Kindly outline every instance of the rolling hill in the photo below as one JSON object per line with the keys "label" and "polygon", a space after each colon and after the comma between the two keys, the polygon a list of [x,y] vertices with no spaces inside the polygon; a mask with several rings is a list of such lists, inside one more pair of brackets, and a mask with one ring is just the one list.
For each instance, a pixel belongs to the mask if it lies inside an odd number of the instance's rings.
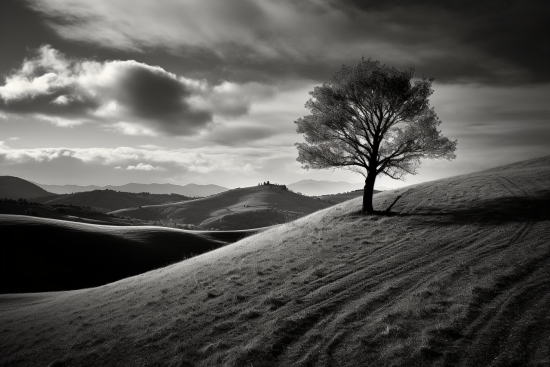
{"label": "rolling hill", "polygon": [[76,223],[52,219],[0,214],[0,233],[5,240],[0,245],[0,293],[43,292],[86,288],[102,285],[142,273],[218,248],[252,233],[248,231],[232,232],[206,232],[188,231],[159,227],[145,226],[137,227],[99,226],[92,224]]}
{"label": "rolling hill", "polygon": [[189,200],[192,198],[176,194],[159,194],[137,193],[121,192],[110,190],[95,190],[93,191],[76,193],[59,196],[51,200],[48,200],[43,203],[50,205],[59,205],[64,204],[81,205],[106,209],[108,211],[112,211],[125,208],[136,207],[144,205],[151,205],[172,202]]}
{"label": "rolling hill", "polygon": [[97,211],[92,208],[91,209],[75,206],[70,206],[54,207],[41,204],[9,203],[0,201],[0,214],[23,215],[30,215],[29,211],[36,217],[62,220],[66,221],[107,225],[114,225],[119,226],[136,225],[135,220],[130,219],[120,218]]}
{"label": "rolling hill", "polygon": [[0,364],[8,366],[48,365],[53,366],[328,366],[528,366],[546,367],[550,360],[550,324],[548,320],[550,300],[550,215],[550,156],[381,193],[374,197],[375,209],[382,211],[395,202],[391,212],[360,216],[361,199],[356,198],[205,254],[154,271],[96,288],[67,292],[0,296]]}
{"label": "rolling hill", "polygon": [[9,176],[0,176],[0,198],[15,199],[28,199],[47,196],[51,196],[53,193],[48,192],[40,187],[30,182],[17,177]]}
{"label": "rolling hill", "polygon": [[117,186],[113,185],[102,186],[90,185],[86,186],[74,185],[49,185],[37,183],[37,185],[50,192],[58,194],[68,194],[80,192],[84,192],[98,190],[109,190],[134,193],[140,193],[147,192],[151,194],[172,194],[170,193],[191,197],[203,197],[229,190],[227,188],[211,184],[204,185],[192,184],[183,185],[167,184],[149,184],[131,183]]}
{"label": "rolling hill", "polygon": [[205,198],[188,201],[180,203],[145,206],[141,208],[132,208],[113,211],[113,214],[147,220],[176,219],[188,224],[200,225],[204,222],[217,220],[227,215],[252,211],[274,209],[308,214],[331,205],[316,199],[297,194],[286,190],[281,186],[269,185],[251,187],[235,189]]}

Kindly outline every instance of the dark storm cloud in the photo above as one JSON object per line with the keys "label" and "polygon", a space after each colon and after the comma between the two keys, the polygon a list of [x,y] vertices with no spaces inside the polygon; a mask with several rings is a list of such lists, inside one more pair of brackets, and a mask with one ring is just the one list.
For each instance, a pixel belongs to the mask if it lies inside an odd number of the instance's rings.
{"label": "dark storm cloud", "polygon": [[456,54],[456,61],[449,57],[451,64],[447,66],[426,63],[426,68],[438,70],[440,81],[447,78],[451,80],[473,78],[482,82],[504,83],[509,82],[546,82],[550,80],[550,71],[546,66],[546,61],[550,54],[550,43],[546,28],[550,5],[543,1],[525,1],[515,0],[495,1],[491,0],[445,1],[428,0],[410,1],[358,1],[350,0],[348,9],[355,8],[367,13],[372,12],[387,14],[389,22],[403,27],[410,31],[411,38],[398,37],[407,42],[418,43],[417,35],[423,34],[426,40],[448,40],[449,43],[472,48],[465,54]]}
{"label": "dark storm cloud", "polygon": [[55,101],[63,101],[63,96],[72,93],[68,88],[63,88],[46,95],[37,95],[33,97],[25,97],[7,102],[0,99],[0,110],[9,113],[22,115],[38,113],[49,116],[56,116],[66,118],[80,118],[84,115],[88,114],[100,105],[97,101],[91,100],[75,100],[65,104]]}
{"label": "dark storm cloud", "polygon": [[211,121],[213,113],[207,110],[194,110],[187,100],[195,94],[193,90],[172,75],[162,70],[149,69],[138,63],[128,65],[120,74],[113,91],[113,99],[128,110],[130,118],[150,123],[155,122],[159,129],[165,132],[180,135],[191,134]]}
{"label": "dark storm cloud", "polygon": [[89,121],[99,121],[123,133],[153,135],[161,134],[182,135],[194,135],[213,121],[214,116],[233,118],[247,113],[251,99],[247,94],[254,92],[259,95],[269,96],[269,89],[256,84],[240,85],[226,82],[211,87],[206,81],[179,77],[157,66],[152,66],[134,61],[112,61],[100,62],[81,59],[71,59],[47,45],[40,48],[36,57],[25,60],[21,66],[6,76],[4,85],[0,85],[0,111],[12,114],[31,114],[62,126],[68,126]]}
{"label": "dark storm cloud", "polygon": [[223,126],[210,132],[205,136],[205,140],[224,146],[242,146],[254,141],[265,139],[281,133],[275,126],[255,126],[251,125],[241,126],[228,126]]}
{"label": "dark storm cloud", "polygon": [[504,110],[490,111],[490,113],[493,117],[494,120],[509,121],[537,121],[544,122],[550,124],[550,109],[535,109],[533,110]]}
{"label": "dark storm cloud", "polygon": [[63,38],[99,44],[105,47],[134,52],[163,49],[180,56],[195,73],[240,81],[271,80],[296,77],[326,80],[341,63],[356,63],[362,55],[402,68],[415,67],[419,73],[434,77],[441,82],[473,82],[495,84],[517,84],[550,81],[550,72],[545,64],[550,54],[545,23],[549,7],[545,2],[512,0],[497,2],[492,0],[470,1],[319,1],[228,1],[214,3],[191,0],[181,1],[157,1],[153,7],[149,1],[125,0],[99,0],[77,4],[67,0],[32,1],[32,7],[46,16],[52,28]]}

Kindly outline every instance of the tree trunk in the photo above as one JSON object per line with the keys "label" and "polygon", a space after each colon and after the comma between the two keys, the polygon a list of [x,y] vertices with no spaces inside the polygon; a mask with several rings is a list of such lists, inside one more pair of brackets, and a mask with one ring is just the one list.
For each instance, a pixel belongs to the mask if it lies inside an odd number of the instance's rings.
{"label": "tree trunk", "polygon": [[374,212],[372,201],[374,190],[374,186],[377,175],[369,173],[365,181],[364,191],[363,198],[362,213],[366,213],[371,214]]}

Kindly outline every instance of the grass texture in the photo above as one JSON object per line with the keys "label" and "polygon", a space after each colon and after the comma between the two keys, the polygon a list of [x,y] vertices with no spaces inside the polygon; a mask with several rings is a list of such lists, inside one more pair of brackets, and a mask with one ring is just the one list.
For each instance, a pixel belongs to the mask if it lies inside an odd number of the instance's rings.
{"label": "grass texture", "polygon": [[[0,296],[0,362],[1,366],[255,366],[549,366],[550,360],[550,176],[550,156],[377,194],[373,202],[380,215],[360,216],[361,198],[348,201],[185,261],[101,287],[67,292]],[[381,213],[395,201],[391,213]]]}

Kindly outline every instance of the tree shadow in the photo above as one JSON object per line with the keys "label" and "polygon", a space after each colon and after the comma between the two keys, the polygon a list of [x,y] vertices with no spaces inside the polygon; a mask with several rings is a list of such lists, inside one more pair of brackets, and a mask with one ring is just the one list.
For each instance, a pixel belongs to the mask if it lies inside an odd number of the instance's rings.
{"label": "tree shadow", "polygon": [[[499,224],[511,222],[519,222],[550,221],[550,189],[543,189],[535,192],[529,195],[521,196],[508,196],[463,203],[461,207],[425,206],[416,208],[415,212],[377,211],[367,216],[392,217],[408,217],[418,219],[425,223],[430,222],[441,224],[479,223],[484,224]],[[354,216],[364,215],[359,211]]]}

